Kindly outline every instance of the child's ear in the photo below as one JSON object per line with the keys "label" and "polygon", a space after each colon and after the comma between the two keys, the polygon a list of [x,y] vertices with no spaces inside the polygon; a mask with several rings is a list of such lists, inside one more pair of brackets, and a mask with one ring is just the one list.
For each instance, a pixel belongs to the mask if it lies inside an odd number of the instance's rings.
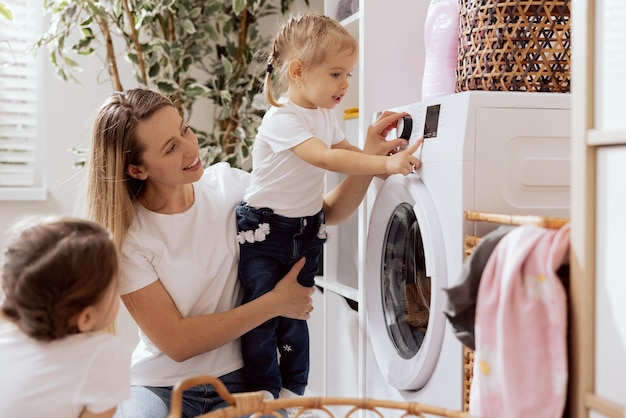
{"label": "child's ear", "polygon": [[146,172],[141,167],[136,165],[130,164],[127,169],[127,174],[132,177],[141,180],[146,180],[148,176]]}
{"label": "child's ear", "polygon": [[80,332],[88,332],[93,330],[94,326],[94,309],[92,306],[88,306],[81,311],[76,318],[76,325]]}
{"label": "child's ear", "polygon": [[303,65],[301,61],[299,60],[291,60],[289,63],[288,69],[289,77],[296,82],[300,82],[303,74]]}

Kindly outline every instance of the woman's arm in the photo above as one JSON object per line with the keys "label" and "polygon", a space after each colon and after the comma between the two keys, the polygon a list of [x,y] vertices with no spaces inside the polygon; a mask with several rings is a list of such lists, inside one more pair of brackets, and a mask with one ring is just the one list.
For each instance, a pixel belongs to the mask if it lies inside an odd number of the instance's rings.
{"label": "woman's arm", "polygon": [[210,351],[230,342],[270,319],[279,316],[304,320],[309,319],[312,302],[313,288],[300,286],[296,279],[299,272],[306,262],[301,258],[290,271],[276,286],[273,290],[252,301],[225,312],[185,318],[181,315],[168,293],[159,280],[141,289],[122,296],[122,300],[137,324],[152,342],[164,353],[176,361],[184,361],[194,356]]}
{"label": "woman's arm", "polygon": [[[362,200],[374,176],[369,175],[357,176],[352,174],[324,196],[324,206],[326,222],[330,225],[339,224],[348,221]],[[365,154],[380,155],[388,155],[400,147],[405,146],[407,141],[403,139],[386,140],[386,136],[396,125],[398,120],[407,114],[386,111],[368,129],[364,150]],[[418,141],[406,152],[414,153],[422,142]],[[419,159],[418,164],[414,167],[419,168]],[[364,154],[356,154],[362,156]]]}

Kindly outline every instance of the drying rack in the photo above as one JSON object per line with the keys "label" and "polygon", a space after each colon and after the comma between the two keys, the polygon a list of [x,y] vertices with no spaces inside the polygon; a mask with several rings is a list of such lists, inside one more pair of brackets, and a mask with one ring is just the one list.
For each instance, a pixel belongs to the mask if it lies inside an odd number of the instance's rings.
{"label": "drying rack", "polygon": [[[502,225],[510,225],[514,226],[529,225],[550,229],[559,229],[569,222],[569,218],[553,217],[548,217],[533,215],[514,215],[484,212],[465,211],[465,218],[470,221],[481,222],[487,222]],[[464,411],[469,411],[469,399],[470,391],[473,375],[474,351],[464,346],[463,351],[464,362],[463,369],[464,382],[463,385],[463,401]],[[466,235],[464,238],[464,254],[465,258],[472,254],[476,246],[482,238],[474,235]],[[563,280],[563,284],[567,293],[569,293],[569,280]]]}
{"label": "drying rack", "polygon": [[315,411],[320,418],[325,417],[335,418],[335,414],[331,411],[331,407],[348,407],[349,411],[342,416],[346,418],[354,416],[360,410],[366,410],[381,418],[385,417],[385,411],[393,410],[402,412],[401,417],[414,417],[423,418],[436,417],[459,418],[476,418],[464,412],[412,402],[405,402],[364,398],[314,397],[283,398],[268,400],[263,398],[262,392],[230,393],[223,383],[216,377],[208,375],[204,375],[181,380],[174,388],[172,393],[171,410],[168,418],[180,418],[182,411],[182,395],[185,390],[198,385],[210,384],[221,397],[230,406],[201,415],[195,418],[233,418],[248,414],[252,418],[267,416],[282,417],[277,411],[281,409],[294,408],[300,408],[294,418],[309,416],[309,411]]}

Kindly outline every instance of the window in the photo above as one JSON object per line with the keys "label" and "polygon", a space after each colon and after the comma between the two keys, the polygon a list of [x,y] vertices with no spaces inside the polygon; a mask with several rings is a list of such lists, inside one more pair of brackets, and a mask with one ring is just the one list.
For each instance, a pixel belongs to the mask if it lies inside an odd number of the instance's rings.
{"label": "window", "polygon": [[38,152],[39,135],[38,124],[38,90],[37,59],[33,46],[36,40],[39,28],[39,12],[34,0],[2,0],[13,13],[13,20],[7,21],[1,17],[0,28],[0,200],[45,200],[46,193],[43,187],[40,156]]}

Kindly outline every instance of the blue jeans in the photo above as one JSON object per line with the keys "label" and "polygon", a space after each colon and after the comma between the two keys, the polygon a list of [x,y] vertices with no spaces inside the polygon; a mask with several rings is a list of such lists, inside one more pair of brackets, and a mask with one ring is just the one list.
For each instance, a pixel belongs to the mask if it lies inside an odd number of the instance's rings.
{"label": "blue jeans", "polygon": [[[306,263],[298,277],[298,283],[310,287],[314,285],[321,251],[326,239],[323,210],[312,216],[297,218],[290,218],[274,214],[272,210],[267,208],[256,209],[242,203],[236,207],[237,226],[239,233],[240,251],[239,276],[243,289],[243,303],[257,298],[273,289],[277,283],[301,257],[306,257]],[[309,341],[307,321],[279,317],[267,321],[262,325],[243,335],[241,340],[246,380],[252,386],[252,390],[269,390],[276,398],[282,387],[302,396],[308,382],[309,364]],[[278,361],[277,349],[281,357]]]}
{"label": "blue jeans", "polygon": [[[167,418],[169,414],[171,398],[173,387],[131,386],[131,399],[123,402],[119,405],[115,414],[115,418]],[[184,390],[182,418],[194,417],[229,406],[215,391],[212,385],[201,385]],[[249,391],[249,386],[245,384],[242,370],[236,370],[219,378],[231,393],[236,393]]]}

